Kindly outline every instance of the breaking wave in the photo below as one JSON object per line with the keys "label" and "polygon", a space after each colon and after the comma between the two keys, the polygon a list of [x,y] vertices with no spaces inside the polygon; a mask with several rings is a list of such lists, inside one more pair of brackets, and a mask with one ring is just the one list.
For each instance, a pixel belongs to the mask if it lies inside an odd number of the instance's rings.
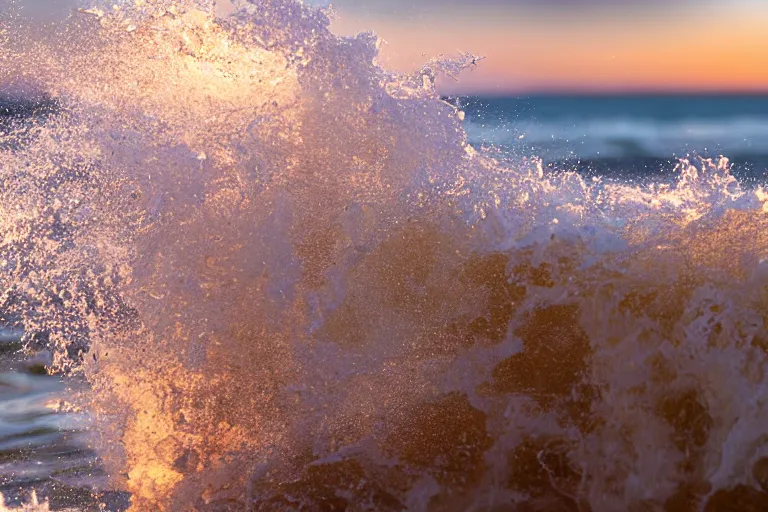
{"label": "breaking wave", "polygon": [[44,107],[35,120],[4,119],[0,136],[0,264],[4,323],[24,327],[30,342],[55,348],[54,369],[87,375],[92,389],[79,399],[97,416],[92,440],[113,475],[113,486],[131,492],[133,510],[724,510],[724,506],[768,508],[768,376],[768,195],[762,188],[743,188],[731,174],[727,160],[680,161],[676,183],[639,187],[584,179],[575,173],[548,174],[537,161],[503,165],[468,144],[460,110],[441,100],[433,87],[436,74],[457,72],[468,62],[434,61],[412,76],[395,74],[376,66],[377,39],[368,33],[345,39],[329,32],[327,14],[291,0],[258,0],[223,20],[203,1],[138,0],[117,6],[97,5],[54,27],[54,35],[30,40],[7,15],[0,26],[0,68],[9,91],[35,88]]}
{"label": "breaking wave", "polygon": [[650,157],[667,159],[671,156],[705,152],[768,158],[761,144],[768,134],[768,118],[690,119],[679,121],[648,119],[631,119],[616,117],[591,119],[562,119],[547,121],[520,120],[513,122],[471,122],[466,125],[469,141],[473,144],[492,144],[511,147],[522,146],[528,152],[551,159],[584,158],[627,158]]}

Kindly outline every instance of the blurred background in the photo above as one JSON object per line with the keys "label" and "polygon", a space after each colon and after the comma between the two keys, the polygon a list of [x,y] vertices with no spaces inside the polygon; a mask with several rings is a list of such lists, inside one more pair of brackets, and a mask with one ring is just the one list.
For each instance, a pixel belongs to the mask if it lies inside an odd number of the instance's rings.
{"label": "blurred background", "polygon": [[[382,65],[402,71],[417,69],[428,57],[465,51],[487,57],[480,67],[457,83],[445,82],[442,88],[446,94],[517,95],[551,93],[666,92],[762,92],[768,89],[768,3],[761,0],[423,0],[337,0],[332,3],[337,16],[333,28],[340,34],[350,35],[362,31],[375,31],[383,40],[381,59]],[[41,21],[64,16],[79,0],[25,0],[18,3],[26,13]],[[232,9],[230,0],[218,0],[218,9],[222,12]],[[308,0],[313,4],[327,6],[330,0]]]}
{"label": "blurred background", "polygon": [[463,97],[469,141],[496,150],[500,159],[542,158],[549,167],[626,180],[651,181],[674,179],[674,168],[679,158],[728,156],[734,164],[734,171],[744,182],[764,182],[768,157],[768,3],[757,0],[680,0],[676,1],[578,0],[367,0],[337,0],[334,29],[344,35],[372,29],[383,39],[380,61],[386,67],[402,71],[416,70],[430,57],[468,52],[484,58],[475,69],[462,75],[459,81],[444,78],[440,83],[441,94]]}
{"label": "blurred background", "polygon": [[459,84],[445,83],[446,92],[468,94],[513,94],[587,92],[743,92],[766,91],[768,85],[768,3],[757,0],[679,0],[668,2],[657,0],[420,0],[340,0],[334,3],[340,15],[335,27],[342,34],[373,28],[385,41],[382,52],[383,62],[397,69],[410,69],[424,60],[423,55],[450,54],[463,50],[488,57],[483,65]]}

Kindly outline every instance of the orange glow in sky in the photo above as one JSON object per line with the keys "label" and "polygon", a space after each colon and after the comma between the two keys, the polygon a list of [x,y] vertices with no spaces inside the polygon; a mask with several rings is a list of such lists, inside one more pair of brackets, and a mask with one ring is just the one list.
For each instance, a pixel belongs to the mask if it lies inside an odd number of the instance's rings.
{"label": "orange glow in sky", "polygon": [[482,93],[596,91],[768,91],[768,5],[750,0],[735,0],[717,5],[700,6],[690,12],[666,16],[633,18],[629,13],[624,18],[594,17],[576,19],[545,15],[516,17],[487,10],[471,16],[451,16],[447,6],[442,15],[427,19],[423,16],[407,17],[383,16],[379,14],[364,15],[339,8],[333,29],[344,35],[372,29],[383,39],[380,62],[387,67],[399,70],[415,70],[430,57],[440,54],[451,55],[464,51],[487,57],[477,69],[462,76],[460,82],[443,81],[443,92]]}
{"label": "orange glow in sky", "polygon": [[[350,35],[363,31],[374,31],[384,40],[379,61],[386,67],[403,71],[416,69],[432,57],[442,54],[450,56],[463,51],[486,57],[476,70],[464,74],[458,83],[448,80],[442,82],[442,92],[501,94],[537,92],[706,91],[768,91],[768,0],[331,0],[303,0],[323,6],[332,3],[337,15],[332,28],[339,34]],[[67,12],[77,4],[77,0],[22,0],[27,12],[42,19]],[[217,7],[224,13],[246,0],[216,0]]]}

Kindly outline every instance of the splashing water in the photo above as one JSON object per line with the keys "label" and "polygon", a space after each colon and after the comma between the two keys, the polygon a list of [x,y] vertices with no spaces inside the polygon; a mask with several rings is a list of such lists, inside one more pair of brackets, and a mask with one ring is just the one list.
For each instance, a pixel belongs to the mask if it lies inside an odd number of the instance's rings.
{"label": "splashing water", "polygon": [[743,510],[768,508],[768,376],[768,222],[765,191],[742,188],[730,174],[727,160],[682,161],[678,184],[642,188],[585,181],[576,174],[547,175],[535,162],[505,167],[467,145],[459,111],[438,99],[433,78],[472,62],[432,62],[413,77],[389,73],[376,66],[377,40],[371,35],[337,38],[323,12],[290,0],[255,0],[225,20],[214,18],[207,2],[138,0],[117,6],[95,5],[55,27],[55,36],[30,40],[7,17],[0,25],[0,80],[26,92],[32,85],[52,108],[33,122],[8,121],[0,133],[0,223],[2,318],[55,349],[57,370],[87,375],[93,388],[80,399],[98,416],[93,440],[119,487],[132,493],[132,510],[723,510],[724,504]]}
{"label": "splashing water", "polygon": [[16,508],[7,508],[4,503],[5,503],[4,498],[2,494],[0,494],[0,512],[12,512],[17,511],[24,512],[22,511],[35,512],[50,512],[50,507],[46,504],[40,504],[36,495],[33,492],[32,498],[30,504],[26,505]]}

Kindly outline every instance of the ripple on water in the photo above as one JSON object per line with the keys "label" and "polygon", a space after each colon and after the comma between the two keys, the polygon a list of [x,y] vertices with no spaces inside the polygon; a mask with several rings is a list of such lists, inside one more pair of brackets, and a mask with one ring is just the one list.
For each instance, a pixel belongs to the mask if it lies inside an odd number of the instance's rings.
{"label": "ripple on water", "polygon": [[62,401],[70,394],[77,392],[78,382],[64,382],[61,378],[45,374],[40,355],[30,357],[21,350],[21,345],[13,340],[0,340],[0,497],[0,512],[8,510],[51,511],[77,511],[106,510],[115,512],[125,510],[128,504],[125,494],[106,492],[107,477],[94,451],[90,449],[86,438],[87,414],[61,410]]}

